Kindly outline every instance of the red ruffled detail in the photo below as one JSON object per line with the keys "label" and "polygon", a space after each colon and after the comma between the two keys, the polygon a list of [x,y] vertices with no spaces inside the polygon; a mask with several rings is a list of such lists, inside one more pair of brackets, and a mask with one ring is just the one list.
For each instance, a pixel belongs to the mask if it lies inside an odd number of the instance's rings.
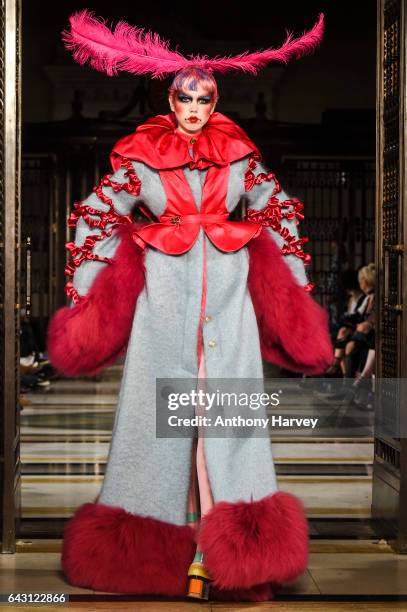
{"label": "red ruffled detail", "polygon": [[[254,171],[257,166],[257,162],[262,158],[255,152],[249,159],[248,167],[245,173],[244,183],[246,192],[251,190],[255,185],[259,185],[265,181],[274,181],[275,185],[272,193],[265,208],[260,211],[248,209],[246,217],[248,221],[259,223],[270,227],[281,235],[285,241],[285,243],[282,248],[282,254],[287,255],[292,254],[302,259],[305,265],[309,265],[311,259],[311,255],[304,252],[302,245],[309,241],[308,237],[297,238],[289,232],[288,228],[282,227],[281,223],[284,218],[290,221],[295,219],[297,223],[304,218],[303,210],[304,206],[302,202],[295,198],[287,199],[280,202],[276,196],[282,191],[281,186],[273,172],[255,174]],[[314,283],[309,283],[303,288],[307,291],[312,291],[315,285]]]}
{"label": "red ruffled detail", "polygon": [[[120,166],[126,168],[124,176],[129,178],[128,183],[120,183],[111,180],[111,174],[105,175],[93,190],[101,201],[109,207],[109,211],[102,211],[79,202],[74,203],[74,209],[68,218],[68,227],[75,228],[80,217],[84,218],[90,228],[98,228],[103,230],[100,234],[87,236],[83,245],[78,246],[73,242],[66,243],[66,249],[70,251],[72,258],[68,263],[65,269],[65,275],[71,279],[78,267],[87,259],[111,264],[111,258],[100,256],[92,252],[96,243],[112,235],[113,230],[119,225],[133,223],[132,215],[120,215],[114,208],[112,199],[104,194],[103,187],[109,187],[116,193],[123,191],[135,196],[140,195],[141,183],[130,160],[126,158],[121,158]],[[69,298],[76,304],[80,302],[82,298],[73,285],[72,280],[68,280],[64,289]],[[115,224],[106,231],[105,229],[107,224]],[[98,215],[96,219],[91,215]]]}
{"label": "red ruffled detail", "polygon": [[118,141],[114,146],[110,159],[113,168],[117,169],[122,157],[142,162],[158,170],[167,170],[188,166],[192,169],[197,168],[201,170],[212,166],[225,167],[232,162],[243,158],[258,150],[256,146],[242,129],[233,121],[219,112],[214,112],[204,127],[193,145],[194,155],[192,160],[189,149],[190,145],[189,138],[185,138],[177,128],[177,122],[174,113],[152,117],[138,127],[134,133],[126,136]]}
{"label": "red ruffled detail", "polygon": [[308,283],[303,287],[306,292],[310,292],[314,289],[315,285],[315,283],[311,282]]}

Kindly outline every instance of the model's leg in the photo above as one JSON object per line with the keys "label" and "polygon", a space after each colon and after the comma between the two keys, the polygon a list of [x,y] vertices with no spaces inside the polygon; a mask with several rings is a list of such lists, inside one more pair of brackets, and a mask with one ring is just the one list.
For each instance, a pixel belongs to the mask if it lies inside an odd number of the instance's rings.
{"label": "model's leg", "polygon": [[[196,445],[193,449],[197,451],[192,463],[196,468],[195,476],[198,482],[198,487],[201,518],[212,508],[214,503],[205,459],[204,448],[204,433],[201,427],[198,427],[198,437]],[[204,567],[204,561],[202,553],[198,547],[188,573],[189,575],[188,596],[200,599],[208,599],[209,593],[208,582],[209,576]],[[198,375],[197,391],[202,390],[206,390],[205,380],[206,376],[205,357],[202,351]],[[196,413],[199,416],[205,414],[205,401],[197,406]]]}
{"label": "model's leg", "polygon": [[[201,517],[205,515],[212,507],[214,503],[206,463],[204,449],[204,432],[202,428],[198,428],[198,435],[196,459],[197,475],[199,486],[199,494],[201,510]],[[203,352],[198,375],[199,383],[199,388],[206,390],[206,371],[205,356]],[[204,414],[205,410],[205,402],[199,408],[199,413]]]}
{"label": "model's leg", "polygon": [[196,459],[197,451],[197,440],[195,439],[192,445],[191,470],[190,475],[190,482],[188,495],[186,523],[194,529],[198,529],[200,512],[199,503],[199,488],[197,474],[197,463]]}
{"label": "model's leg", "polygon": [[[199,517],[203,515],[210,510],[214,503],[209,480],[205,458],[204,449],[204,440],[202,428],[198,428],[198,438],[193,441],[192,449],[191,470],[187,510],[187,523],[194,528],[198,527]],[[204,389],[204,382],[206,375],[205,360],[203,355],[200,365],[198,375],[198,383],[197,390]],[[197,407],[196,415],[204,414],[205,403]]]}

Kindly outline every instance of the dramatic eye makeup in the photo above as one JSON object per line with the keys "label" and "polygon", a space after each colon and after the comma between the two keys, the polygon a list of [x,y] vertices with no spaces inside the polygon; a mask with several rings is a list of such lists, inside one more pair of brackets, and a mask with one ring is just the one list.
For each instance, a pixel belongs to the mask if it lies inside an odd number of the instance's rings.
{"label": "dramatic eye makeup", "polygon": [[[193,98],[187,94],[179,93],[177,95],[177,100],[181,102],[182,103],[188,103],[192,102]],[[208,104],[212,101],[212,97],[210,96],[199,96],[197,100],[199,104]]]}
{"label": "dramatic eye makeup", "polygon": [[192,101],[192,97],[189,96],[184,94],[177,94],[177,97],[178,101],[185,103],[191,102]]}

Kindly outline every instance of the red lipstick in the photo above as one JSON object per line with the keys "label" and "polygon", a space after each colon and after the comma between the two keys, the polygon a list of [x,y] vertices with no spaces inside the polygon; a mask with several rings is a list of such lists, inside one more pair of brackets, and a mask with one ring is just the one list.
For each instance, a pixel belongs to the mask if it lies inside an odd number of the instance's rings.
{"label": "red lipstick", "polygon": [[196,123],[200,120],[196,117],[191,117],[187,119],[187,121],[192,123]]}

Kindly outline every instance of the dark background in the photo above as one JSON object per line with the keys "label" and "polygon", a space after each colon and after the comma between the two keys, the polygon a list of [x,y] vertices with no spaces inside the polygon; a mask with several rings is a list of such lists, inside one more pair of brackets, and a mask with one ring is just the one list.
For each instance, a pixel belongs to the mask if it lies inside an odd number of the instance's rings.
{"label": "dark background", "polygon": [[[373,109],[375,104],[376,4],[373,0],[366,0],[362,2],[310,0],[306,2],[246,2],[240,5],[233,1],[143,2],[93,0],[47,2],[23,0],[23,114],[26,121],[46,121],[55,118],[52,87],[46,73],[46,66],[71,66],[75,64],[61,43],[60,32],[67,27],[69,14],[85,7],[115,24],[120,19],[157,32],[184,53],[206,52],[205,43],[227,56],[231,49],[250,50],[281,45],[287,29],[299,34],[312,26],[321,10],[326,15],[326,35],[321,47],[313,56],[290,62],[278,86],[279,100],[271,118],[281,121],[309,123],[320,123],[325,109]],[[242,76],[218,77],[221,96],[223,81],[233,79],[233,88],[245,88],[262,89],[274,70],[271,66],[257,78],[246,80],[244,86]],[[112,78],[112,87],[117,86],[117,79]],[[87,111],[88,117],[95,113]],[[86,102],[83,110],[86,116]],[[87,68],[81,70],[94,72]]]}
{"label": "dark background", "polygon": [[[147,2],[94,0],[43,2],[39,0],[23,0],[23,148],[22,235],[32,239],[32,311],[44,330],[49,314],[66,301],[63,289],[66,260],[65,241],[73,239],[65,227],[74,202],[85,198],[103,174],[110,171],[108,157],[114,143],[151,115],[168,112],[167,91],[169,81],[145,80],[149,103],[143,108],[131,102],[141,79],[126,73],[112,78],[75,63],[61,41],[61,31],[68,27],[68,18],[73,12],[86,8],[114,24],[121,20],[156,32],[185,54],[227,55],[282,45],[288,29],[298,35],[312,27],[321,11],[325,13],[326,31],[322,45],[315,53],[287,65],[271,64],[256,77],[244,74],[216,75],[221,96],[217,109],[235,120],[261,149],[265,165],[277,175],[287,193],[305,201],[305,220],[301,222],[300,234],[312,237],[307,249],[312,255],[310,278],[316,283],[315,296],[327,307],[337,300],[339,274],[341,270],[366,264],[374,258],[375,180],[375,133],[376,5],[375,0],[351,1],[313,0],[239,4],[229,1]],[[266,103],[265,113],[259,113],[258,99],[263,92]]]}

